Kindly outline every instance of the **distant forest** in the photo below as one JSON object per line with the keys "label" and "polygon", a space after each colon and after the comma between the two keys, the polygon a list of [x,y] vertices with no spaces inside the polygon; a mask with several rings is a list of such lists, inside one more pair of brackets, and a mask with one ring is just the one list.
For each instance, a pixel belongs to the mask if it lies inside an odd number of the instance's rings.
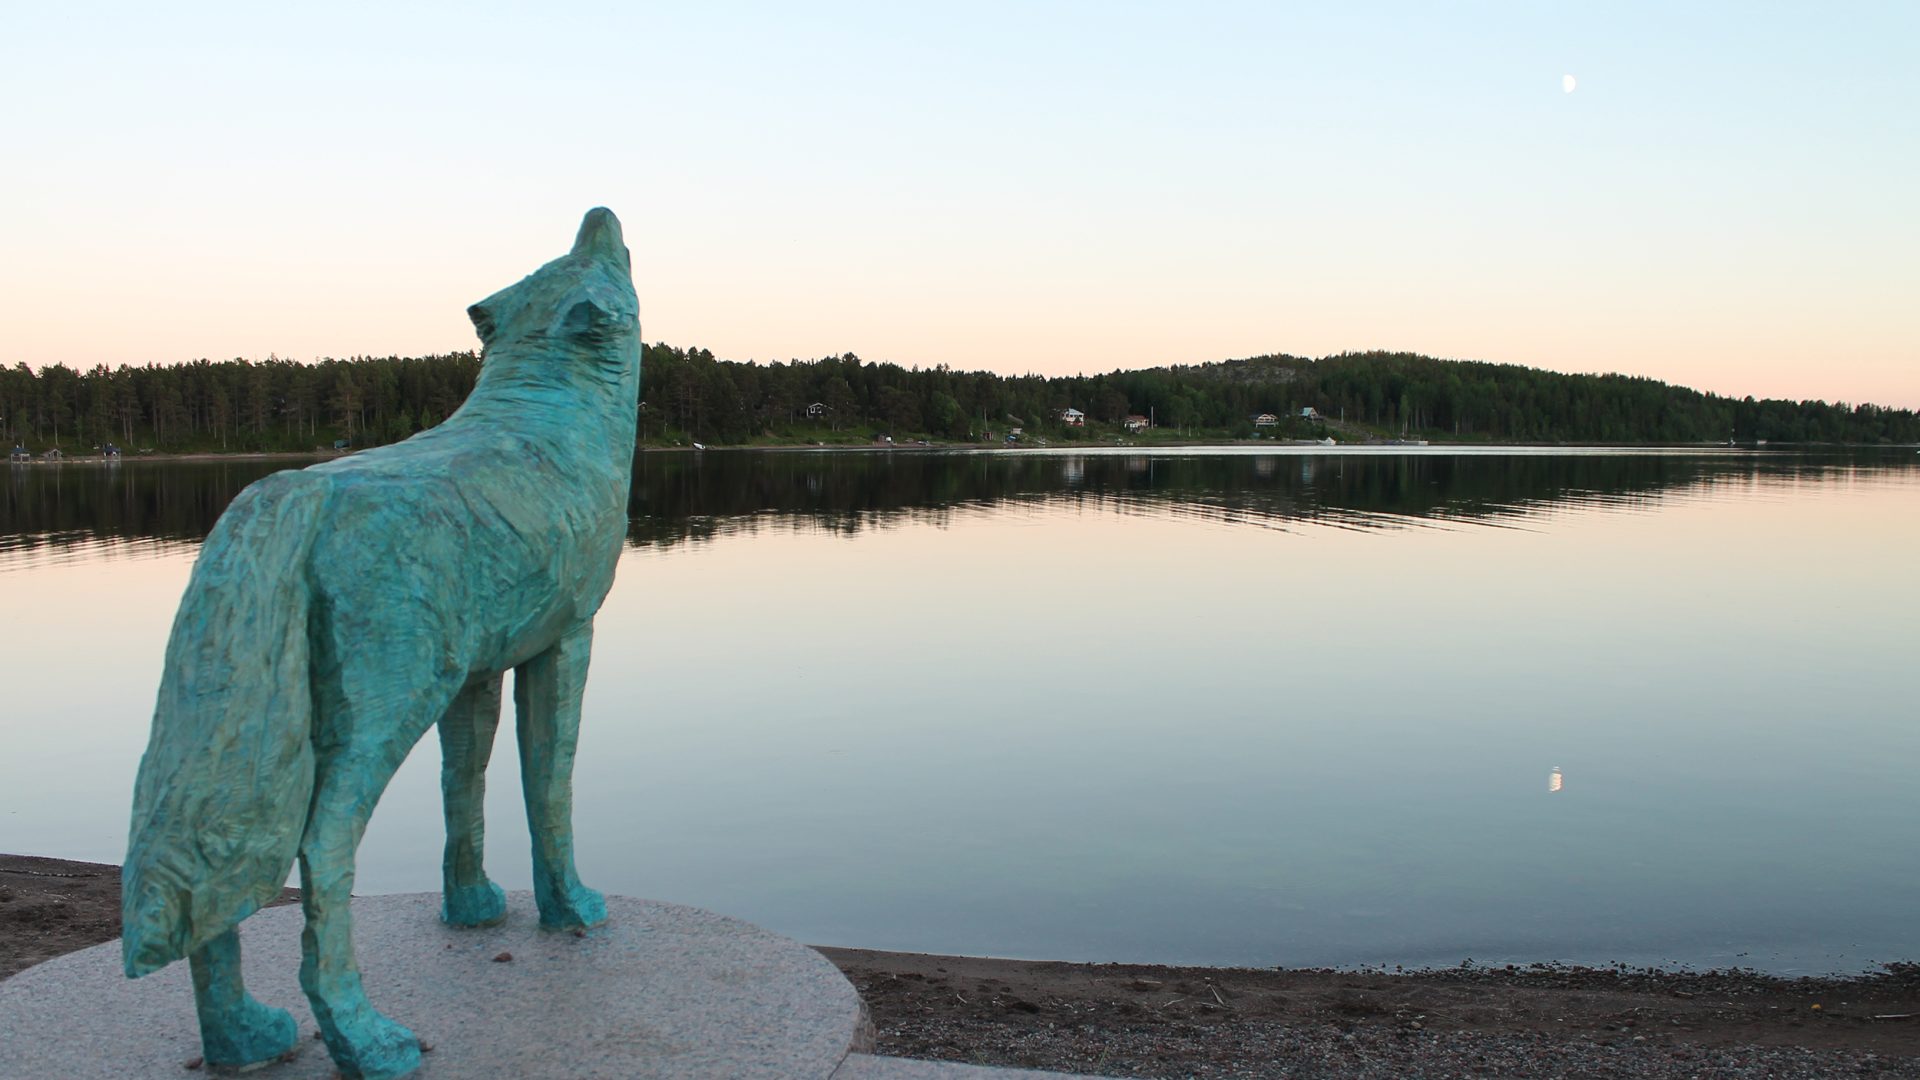
{"label": "distant forest", "polygon": [[[1920,420],[1911,409],[1717,396],[1644,378],[1615,375],[1569,375],[1511,365],[1444,360],[1404,353],[1348,353],[1317,359],[1275,356],[1069,377],[1020,376],[866,362],[851,354],[811,361],[761,363],[718,360],[708,350],[645,346],[640,431],[641,444],[858,443],[889,435],[896,441],[1000,442],[1015,428],[1027,439],[1110,441],[1254,437],[1423,438],[1435,441],[1562,443],[1920,443]],[[0,368],[0,439],[33,452],[85,453],[112,442],[131,452],[312,450],[343,440],[356,447],[393,442],[445,420],[469,394],[481,366],[477,353],[413,357],[360,357],[309,364],[277,359],[75,369],[62,366]],[[1152,417],[1153,431],[1125,434],[1128,416]],[[1085,413],[1085,426],[1067,426],[1060,417],[1069,407]],[[1255,429],[1259,413],[1282,418],[1276,426]]]}

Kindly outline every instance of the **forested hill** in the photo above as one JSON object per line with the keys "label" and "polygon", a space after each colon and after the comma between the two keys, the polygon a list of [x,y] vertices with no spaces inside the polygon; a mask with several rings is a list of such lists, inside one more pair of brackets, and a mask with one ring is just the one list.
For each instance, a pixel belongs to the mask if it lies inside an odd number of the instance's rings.
{"label": "forested hill", "polygon": [[[1255,415],[1272,413],[1283,420],[1259,434],[1293,437],[1403,436],[1462,442],[1633,443],[1771,442],[1920,443],[1920,421],[1912,410],[1716,396],[1643,378],[1614,375],[1569,375],[1511,365],[1441,360],[1405,353],[1348,353],[1317,359],[1275,356],[1072,377],[1013,376],[865,362],[852,355],[787,363],[733,362],[661,344],[645,347],[641,436],[643,443],[865,442],[879,435],[947,441],[1000,440],[1015,427],[1028,439],[1100,439],[1119,434],[1127,416],[1151,416],[1156,428],[1137,439],[1252,437]],[[446,419],[472,388],[480,363],[473,352],[411,358],[357,358],[305,364],[274,359],[74,370],[60,365],[0,369],[0,439],[36,452],[55,446],[74,454],[112,442],[128,450],[308,450],[344,439],[357,447],[393,441]],[[1067,427],[1059,417],[1069,407],[1085,413],[1085,427]],[[1310,407],[1325,421],[1300,417]]]}

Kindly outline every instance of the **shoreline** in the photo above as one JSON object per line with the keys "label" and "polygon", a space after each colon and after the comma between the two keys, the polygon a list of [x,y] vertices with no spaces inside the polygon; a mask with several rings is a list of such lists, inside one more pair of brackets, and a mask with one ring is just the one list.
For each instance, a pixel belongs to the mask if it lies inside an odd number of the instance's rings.
{"label": "shoreline", "polygon": [[96,454],[78,455],[49,462],[38,458],[25,462],[14,462],[14,466],[113,465],[136,463],[161,463],[280,460],[311,460],[315,461],[347,456],[344,452],[325,450],[305,451],[228,452],[208,451],[182,453],[156,452],[107,458]]}
{"label": "shoreline", "polygon": [[[743,451],[809,453],[950,452],[1021,452],[1043,454],[1090,452],[1220,449],[1267,449],[1276,452],[1317,452],[1333,455],[1356,452],[1481,453],[1511,451],[1702,453],[1758,454],[1857,451],[1897,451],[1917,448],[1918,444],[1807,443],[1762,446],[1715,443],[1633,443],[1449,442],[1349,441],[1329,446],[1312,441],[1247,439],[1155,440],[1145,442],[1059,441],[1043,445],[954,442],[848,443],[809,444],[788,442],[748,443],[702,446],[636,445],[635,454],[684,454]],[[101,466],[135,463],[197,463],[235,461],[325,461],[379,448],[367,447],[359,450],[150,452],[106,458],[96,454],[76,455],[49,462],[36,457],[10,464],[18,468],[69,465]]]}
{"label": "shoreline", "polygon": [[[880,1054],[1118,1076],[1321,1076],[1350,1078],[1440,1075],[1792,1078],[1853,1074],[1920,1078],[1920,963],[1888,963],[1881,975],[1787,978],[1732,969],[1690,971],[1545,965],[1404,971],[1228,968],[1013,960],[819,947],[854,983],[874,1015]],[[34,856],[0,855],[0,982],[33,964],[116,938],[120,918],[118,866]]]}

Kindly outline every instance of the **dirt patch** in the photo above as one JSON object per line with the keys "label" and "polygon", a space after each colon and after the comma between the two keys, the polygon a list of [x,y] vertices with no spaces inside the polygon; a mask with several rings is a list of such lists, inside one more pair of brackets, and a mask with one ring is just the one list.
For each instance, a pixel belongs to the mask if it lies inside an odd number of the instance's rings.
{"label": "dirt patch", "polygon": [[[56,956],[120,937],[120,871],[118,866],[27,856],[0,854],[0,980]],[[297,902],[297,890],[285,890],[278,903]]]}
{"label": "dirt patch", "polygon": [[118,937],[120,917],[119,867],[115,866],[0,854],[0,979],[59,955]]}

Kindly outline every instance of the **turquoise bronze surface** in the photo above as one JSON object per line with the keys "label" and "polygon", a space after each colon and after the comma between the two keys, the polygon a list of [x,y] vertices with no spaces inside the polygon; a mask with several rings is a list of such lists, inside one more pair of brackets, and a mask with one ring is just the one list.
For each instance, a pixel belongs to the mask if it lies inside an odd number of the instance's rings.
{"label": "turquoise bronze surface", "polygon": [[595,615],[611,585],[626,528],[640,379],[638,306],[619,222],[607,209],[588,212],[570,253],[468,310],[485,348],[475,391],[446,423],[396,445],[261,479],[237,496],[204,544],[172,627],[150,741],[137,778],[123,893],[123,962],[131,978],[189,958],[207,1062],[240,1067],[287,1053],[298,1039],[290,1013],[254,1001],[242,984],[237,924],[275,896],[298,860],[306,926],[300,979],[332,1057],[347,1076],[397,1078],[419,1066],[418,1040],[367,1001],[353,954],[349,908],[356,850],[376,801],[412,746],[437,722],[440,732],[447,831],[442,918],[455,925],[486,925],[504,917],[504,895],[482,870],[483,775],[499,718],[502,673],[514,668],[519,745],[541,925],[586,928],[605,919],[604,899],[578,879],[571,835],[571,778]]}

